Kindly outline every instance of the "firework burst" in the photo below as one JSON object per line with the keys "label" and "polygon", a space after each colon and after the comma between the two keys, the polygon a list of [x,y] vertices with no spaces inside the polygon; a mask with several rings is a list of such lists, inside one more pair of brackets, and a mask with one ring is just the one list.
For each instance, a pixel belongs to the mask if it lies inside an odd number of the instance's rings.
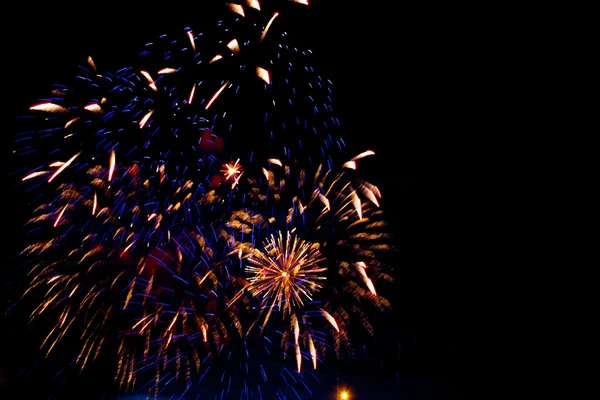
{"label": "firework burst", "polygon": [[280,347],[285,355],[290,349],[295,353],[296,367],[300,373],[303,359],[308,359],[315,369],[319,360],[326,355],[332,346],[338,356],[344,351],[353,355],[352,333],[363,329],[371,336],[374,332],[368,317],[371,308],[383,311],[390,308],[389,302],[376,291],[376,281],[392,281],[379,257],[392,250],[379,207],[378,198],[380,194],[376,187],[354,176],[358,160],[373,153],[365,152],[345,163],[339,173],[319,167],[311,168],[295,163],[287,165],[278,160],[270,159],[271,169],[264,169],[262,178],[245,181],[251,188],[248,196],[253,201],[251,209],[240,210],[231,214],[224,234],[238,258],[246,260],[247,283],[234,300],[250,296],[258,302],[258,310],[248,332],[257,327],[260,334],[280,332]]}
{"label": "firework burst", "polygon": [[316,246],[292,236],[288,231],[285,237],[280,232],[277,238],[273,235],[263,247],[265,252],[255,251],[249,261],[251,265],[246,269],[251,276],[249,289],[252,294],[262,299],[262,309],[267,311],[262,325],[267,323],[272,310],[276,308],[284,313],[292,314],[293,310],[304,306],[305,302],[312,300],[312,294],[318,291],[322,286],[321,281],[326,278],[318,275],[327,269],[317,266],[322,259]]}
{"label": "firework burst", "polygon": [[[314,369],[330,353],[353,352],[352,339],[355,325],[372,334],[368,313],[389,308],[387,300],[376,290],[376,283],[391,279],[378,255],[391,249],[379,207],[380,191],[357,175],[357,161],[374,153],[366,151],[334,169],[332,159],[346,144],[334,133],[338,123],[331,110],[331,83],[314,72],[310,52],[293,47],[282,27],[279,14],[253,0],[241,4],[227,3],[231,16],[200,34],[186,28],[180,38],[165,36],[146,46],[135,65],[113,73],[99,72],[91,57],[73,86],[57,87],[50,97],[31,106],[28,131],[18,135],[17,155],[32,156],[38,165],[18,170],[27,189],[43,188],[34,200],[40,204],[27,224],[29,244],[22,253],[28,268],[29,284],[24,298],[34,300],[30,323],[46,320],[52,325],[41,346],[46,355],[69,350],[65,343],[80,343],[71,363],[81,370],[109,351],[116,358],[115,379],[120,388],[159,396],[171,382],[184,381],[184,394],[198,381],[219,382],[221,398],[234,393],[232,384],[240,378],[241,395],[262,397],[263,383],[277,379],[299,398],[295,385],[307,388],[302,362],[307,359]],[[292,357],[296,371],[280,360]],[[284,397],[282,388],[275,384],[278,397]]]}

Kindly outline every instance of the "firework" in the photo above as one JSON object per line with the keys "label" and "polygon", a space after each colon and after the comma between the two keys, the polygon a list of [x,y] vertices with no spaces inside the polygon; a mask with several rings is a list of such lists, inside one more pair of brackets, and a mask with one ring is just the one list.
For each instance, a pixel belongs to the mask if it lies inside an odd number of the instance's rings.
{"label": "firework", "polygon": [[[242,4],[226,3],[230,15],[215,26],[202,30],[185,29],[179,37],[163,36],[147,46],[133,66],[118,71],[100,73],[91,57],[74,85],[56,88],[52,96],[31,106],[30,129],[18,136],[18,156],[32,156],[38,165],[19,170],[27,190],[38,189],[34,204],[40,204],[26,226],[32,243],[23,250],[30,283],[24,297],[35,301],[30,322],[50,321],[52,326],[40,347],[46,355],[67,349],[66,342],[81,343],[72,361],[81,370],[102,356],[103,350],[112,349],[116,360],[115,380],[123,390],[138,390],[157,397],[173,382],[183,382],[183,395],[197,382],[218,382],[220,395],[262,396],[267,380],[279,396],[308,389],[306,376],[330,353],[352,352],[355,327],[374,333],[367,314],[389,308],[389,302],[375,289],[378,281],[392,280],[378,257],[391,249],[379,205],[380,191],[355,173],[359,160],[374,153],[365,151],[334,170],[333,161],[346,145],[336,132],[338,122],[333,113],[330,82],[316,74],[310,62],[311,53],[294,47],[278,22],[281,15],[253,0]],[[313,368],[302,368],[305,359]]]}
{"label": "firework", "polygon": [[[304,308],[307,302],[312,301],[314,293],[318,292],[322,287],[321,281],[327,278],[321,274],[328,269],[317,266],[322,259],[319,252],[315,246],[300,240],[287,232],[285,239],[280,231],[277,239],[273,235],[264,246],[264,251],[255,251],[249,260],[250,264],[246,271],[251,275],[250,284],[247,288],[253,295],[261,299],[261,313],[263,330],[274,310],[281,312],[290,319],[290,331],[293,333],[298,372],[301,372],[300,324],[296,310]],[[314,368],[317,364],[317,356],[313,336],[307,331],[306,340],[308,345]],[[333,326],[338,330],[337,323],[332,320]]]}
{"label": "firework", "polygon": [[281,350],[285,355],[292,351],[299,373],[304,358],[316,369],[318,360],[325,356],[331,343],[338,357],[342,351],[353,355],[352,332],[363,329],[371,336],[374,332],[368,317],[370,308],[382,311],[389,309],[390,303],[376,291],[375,282],[392,280],[380,258],[382,254],[389,253],[392,249],[379,206],[380,193],[375,186],[356,177],[357,160],[374,153],[368,151],[343,164],[339,173],[319,167],[314,168],[304,167],[300,164],[287,165],[278,160],[269,160],[270,169],[264,169],[262,178],[254,180],[249,194],[254,200],[250,209],[240,210],[231,214],[224,234],[237,251],[232,253],[246,261],[247,283],[234,300],[249,296],[260,304],[248,329],[248,335],[256,328],[258,334],[281,332],[279,341]]}

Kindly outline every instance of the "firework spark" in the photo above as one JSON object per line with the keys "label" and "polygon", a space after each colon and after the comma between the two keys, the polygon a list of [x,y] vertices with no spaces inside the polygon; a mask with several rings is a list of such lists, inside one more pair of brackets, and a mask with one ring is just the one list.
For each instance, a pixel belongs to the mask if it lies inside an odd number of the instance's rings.
{"label": "firework spark", "polygon": [[223,165],[224,169],[220,171],[225,174],[226,179],[235,179],[238,175],[242,173],[242,168],[239,162],[241,160],[237,159],[234,163],[227,163]]}

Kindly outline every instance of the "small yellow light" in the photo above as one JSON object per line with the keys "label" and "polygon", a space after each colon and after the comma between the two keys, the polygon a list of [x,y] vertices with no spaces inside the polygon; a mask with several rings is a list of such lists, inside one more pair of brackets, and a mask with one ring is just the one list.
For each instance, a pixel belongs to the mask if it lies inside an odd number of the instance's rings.
{"label": "small yellow light", "polygon": [[341,399],[345,400],[348,399],[348,393],[345,391],[341,393]]}

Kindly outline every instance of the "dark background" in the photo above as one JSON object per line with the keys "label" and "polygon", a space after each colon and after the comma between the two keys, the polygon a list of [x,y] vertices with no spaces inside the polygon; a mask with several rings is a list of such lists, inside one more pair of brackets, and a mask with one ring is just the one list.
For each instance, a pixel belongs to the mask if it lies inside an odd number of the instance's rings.
{"label": "dark background", "polygon": [[[398,276],[394,315],[384,336],[398,338],[401,348],[399,360],[395,366],[399,379],[387,377],[378,380],[376,371],[346,365],[342,369],[342,379],[354,382],[356,398],[459,399],[463,391],[463,346],[466,328],[462,313],[465,302],[464,259],[457,256],[470,245],[461,241],[461,216],[456,207],[455,179],[445,172],[454,161],[448,144],[464,127],[459,121],[460,107],[452,72],[457,68],[454,50],[459,46],[446,36],[454,27],[442,22],[446,11],[435,7],[385,3],[314,0],[308,8],[294,4],[297,15],[290,21],[289,33],[312,49],[317,58],[321,74],[334,81],[334,104],[347,142],[358,142],[377,153],[368,170],[378,172],[374,181],[383,193],[383,206],[399,241]],[[149,2],[115,2],[81,3],[75,7],[53,2],[36,5],[20,2],[4,19],[12,26],[3,36],[4,50],[8,56],[3,62],[4,90],[4,152],[9,163],[13,130],[11,121],[54,83],[68,76],[90,55],[98,62],[118,59],[137,52],[143,44],[160,34],[176,32],[186,26],[201,26],[203,18],[211,18],[211,10],[222,1],[170,2],[152,8]],[[0,379],[27,398],[32,398],[35,389],[15,381],[14,359],[21,353],[10,344],[16,333],[3,322],[0,328]],[[8,278],[13,264],[9,259],[20,248],[19,223],[19,200],[4,186],[5,261],[1,265]]]}

